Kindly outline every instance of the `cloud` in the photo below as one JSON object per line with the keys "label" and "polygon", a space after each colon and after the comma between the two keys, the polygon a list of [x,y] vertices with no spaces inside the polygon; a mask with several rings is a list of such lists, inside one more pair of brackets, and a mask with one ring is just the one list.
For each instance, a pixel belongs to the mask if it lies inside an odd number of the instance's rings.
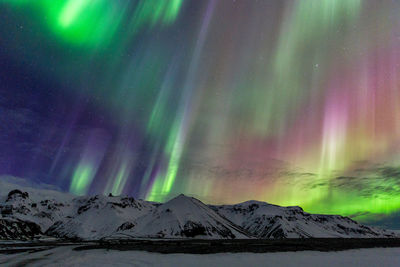
{"label": "cloud", "polygon": [[400,167],[392,166],[378,166],[374,165],[368,168],[358,169],[347,174],[341,176],[321,178],[312,173],[305,173],[288,171],[284,173],[287,178],[283,179],[286,184],[295,184],[303,189],[329,189],[334,191],[352,193],[355,195],[368,198],[387,198],[391,196],[396,196],[400,195]]}
{"label": "cloud", "polygon": [[400,230],[400,211],[399,211],[388,214],[378,213],[364,212],[360,212],[347,216],[355,220],[359,220],[363,222],[365,224],[378,227],[385,229]]}

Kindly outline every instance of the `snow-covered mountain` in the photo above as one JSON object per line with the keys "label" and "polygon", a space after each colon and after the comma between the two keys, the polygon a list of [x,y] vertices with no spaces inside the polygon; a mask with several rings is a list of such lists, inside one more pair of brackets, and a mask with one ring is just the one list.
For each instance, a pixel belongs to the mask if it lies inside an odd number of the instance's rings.
{"label": "snow-covered mountain", "polygon": [[[41,234],[51,226],[55,221],[64,219],[71,211],[69,202],[74,196],[49,189],[42,189],[38,187],[32,187],[27,184],[21,184],[18,178],[3,179],[2,176],[0,183],[0,239],[31,239],[35,236]],[[24,189],[25,191],[15,189],[16,187]],[[14,188],[6,194],[4,190],[8,190]],[[15,185],[13,182],[17,182]]]}
{"label": "snow-covered mountain", "polygon": [[[154,204],[129,197],[124,197],[104,196],[98,195],[91,197],[77,197],[65,202],[59,202],[53,199],[45,199],[38,201],[33,201],[30,197],[29,193],[14,189],[8,195],[5,201],[0,203],[0,219],[4,219],[3,225],[7,225],[7,227],[0,225],[0,232],[2,232],[2,227],[5,233],[9,227],[9,222],[14,222],[13,226],[18,229],[18,225],[25,227],[21,222],[25,222],[32,226],[35,225],[39,231],[34,230],[35,234],[44,234],[60,238],[79,239],[99,239],[112,234],[118,230],[127,229],[131,223],[139,217],[149,213],[155,208]],[[6,238],[8,235],[0,235],[0,238]]]}
{"label": "snow-covered mountain", "polygon": [[350,218],[337,215],[327,215],[311,214],[304,212],[302,208],[296,206],[288,207],[283,207],[262,202],[256,201],[248,201],[234,205],[210,206],[217,212],[234,223],[240,226],[257,238],[271,238],[275,239],[284,238],[307,238],[311,237],[318,238],[362,238],[385,237],[394,237],[395,233],[388,231],[359,224]]}
{"label": "snow-covered mountain", "polygon": [[[32,187],[19,184],[13,186],[10,182],[0,181],[5,187],[0,187],[0,239],[31,239],[38,235],[45,235],[61,238],[91,240],[105,238],[193,238],[222,239],[245,238],[297,238],[320,237],[399,237],[396,233],[362,225],[346,217],[335,215],[319,215],[306,213],[299,207],[282,207],[258,201],[250,201],[234,205],[223,205],[219,206],[207,205],[194,198],[181,195],[163,204],[145,201],[123,196],[91,196],[77,197],[45,188]],[[8,190],[12,188],[8,193],[4,193],[4,188]]]}
{"label": "snow-covered mountain", "polygon": [[6,200],[2,203],[0,203],[1,216],[4,218],[11,218],[23,221],[31,222],[39,225],[41,231],[45,231],[58,220],[62,220],[73,213],[73,209],[70,202],[60,202],[52,198],[35,201],[30,198],[30,194],[27,192],[23,192],[18,189],[10,191]]}
{"label": "snow-covered mountain", "polygon": [[133,228],[126,231],[130,235],[138,237],[173,238],[191,238],[195,237],[221,239],[246,238],[250,236],[239,227],[221,216],[209,207],[197,199],[183,195],[179,196],[157,207],[153,212],[149,213],[144,216],[137,219]]}
{"label": "snow-covered mountain", "polygon": [[80,197],[73,200],[72,203],[74,210],[73,214],[65,218],[54,223],[46,232],[47,235],[63,238],[86,239],[99,239],[110,235],[119,230],[125,230],[134,226],[136,219],[147,214],[151,213],[154,208],[154,204],[144,201],[135,199],[131,197],[125,197],[103,196],[97,195],[93,197]]}

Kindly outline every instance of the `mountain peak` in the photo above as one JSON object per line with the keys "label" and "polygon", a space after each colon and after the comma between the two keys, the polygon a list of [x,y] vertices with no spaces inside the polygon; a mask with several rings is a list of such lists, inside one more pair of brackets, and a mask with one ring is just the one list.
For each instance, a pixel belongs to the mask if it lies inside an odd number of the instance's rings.
{"label": "mountain peak", "polygon": [[29,198],[29,196],[28,192],[22,192],[22,191],[18,189],[11,190],[8,194],[7,202],[8,201],[12,199],[19,198],[25,199]]}
{"label": "mountain peak", "polygon": [[178,210],[184,211],[183,210],[190,212],[193,208],[204,205],[204,206],[206,205],[199,200],[198,200],[192,197],[187,196],[183,194],[181,194],[161,205],[160,208]]}
{"label": "mountain peak", "polygon": [[275,205],[266,202],[254,200],[247,200],[249,201],[245,201],[234,205],[239,205],[248,206],[256,204],[257,205],[264,206],[269,205],[273,206]]}

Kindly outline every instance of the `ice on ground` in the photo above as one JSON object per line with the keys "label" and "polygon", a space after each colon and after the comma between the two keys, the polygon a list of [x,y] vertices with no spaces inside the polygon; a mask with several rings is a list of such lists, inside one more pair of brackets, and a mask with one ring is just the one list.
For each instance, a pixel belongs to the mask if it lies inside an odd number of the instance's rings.
{"label": "ice on ground", "polygon": [[265,253],[227,253],[200,255],[188,254],[163,254],[135,251],[96,250],[74,251],[72,246],[68,246],[32,253],[23,253],[8,255],[0,255],[0,265],[5,266],[121,266],[195,266],[205,266],[209,267],[218,266],[243,266],[247,267],[252,266],[311,266],[315,267],[346,266],[364,266],[396,267],[400,266],[400,248],[384,248],[362,249],[334,252],[321,252],[313,251],[291,252]]}

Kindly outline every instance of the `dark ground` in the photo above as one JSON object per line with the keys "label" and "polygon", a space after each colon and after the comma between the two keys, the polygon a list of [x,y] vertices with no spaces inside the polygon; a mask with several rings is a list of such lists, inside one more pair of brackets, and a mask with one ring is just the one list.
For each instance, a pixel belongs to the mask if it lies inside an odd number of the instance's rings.
{"label": "dark ground", "polygon": [[40,242],[0,243],[0,254],[26,252],[35,252],[49,249],[60,246],[72,245],[77,247],[73,249],[79,251],[83,250],[100,249],[121,250],[125,251],[130,250],[134,250],[163,253],[180,253],[203,254],[231,252],[251,252],[255,253],[272,252],[301,251],[307,250],[322,251],[334,251],[363,248],[390,247],[400,247],[400,239],[395,238],[379,239],[369,239],[365,238],[361,239],[331,238],[325,239],[294,239],[272,240],[258,240],[254,239],[242,240],[143,240],[115,240],[83,242],[68,242],[56,241]]}

